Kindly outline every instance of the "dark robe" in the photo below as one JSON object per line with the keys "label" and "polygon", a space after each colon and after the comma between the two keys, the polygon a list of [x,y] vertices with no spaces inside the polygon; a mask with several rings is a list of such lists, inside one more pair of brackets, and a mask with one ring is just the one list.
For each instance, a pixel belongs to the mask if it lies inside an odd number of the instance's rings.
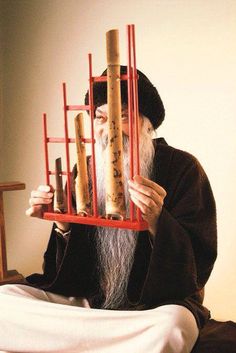
{"label": "dark robe", "polygon": [[[157,231],[152,247],[148,231],[139,232],[138,240],[128,286],[129,310],[139,310],[148,309],[167,304],[178,304],[189,308],[195,316],[199,328],[203,327],[209,318],[211,313],[202,305],[203,290],[212,270],[216,257],[217,250],[216,229],[216,213],[214,197],[207,177],[203,169],[195,157],[188,153],[174,148],[167,145],[164,139],[156,139],[155,144],[155,154],[152,180],[161,185],[167,192],[163,209],[159,218]],[[52,292],[68,296],[79,296],[88,298],[91,307],[99,307],[99,273],[97,267],[95,241],[95,227],[81,224],[72,224],[71,234],[67,242],[56,234],[54,225],[44,258],[44,273],[32,275],[26,278],[29,284]]]}

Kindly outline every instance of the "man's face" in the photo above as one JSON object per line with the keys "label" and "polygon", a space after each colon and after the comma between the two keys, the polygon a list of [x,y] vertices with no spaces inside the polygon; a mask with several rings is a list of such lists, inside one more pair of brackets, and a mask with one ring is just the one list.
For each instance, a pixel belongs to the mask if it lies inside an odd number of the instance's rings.
{"label": "man's face", "polygon": [[[95,116],[94,124],[95,136],[96,138],[102,137],[108,133],[108,106],[109,105],[105,104],[96,109]],[[128,113],[128,109],[126,108],[122,108],[122,130],[125,135],[129,136],[129,130]],[[140,123],[141,121],[141,117],[139,117]]]}

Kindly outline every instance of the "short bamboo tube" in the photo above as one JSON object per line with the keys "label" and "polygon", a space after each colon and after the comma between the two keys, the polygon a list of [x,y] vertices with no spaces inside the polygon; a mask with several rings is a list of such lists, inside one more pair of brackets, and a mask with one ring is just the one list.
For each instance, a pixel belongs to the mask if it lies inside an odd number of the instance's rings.
{"label": "short bamboo tube", "polygon": [[55,161],[55,183],[54,202],[53,204],[54,212],[59,213],[64,213],[65,211],[64,192],[63,187],[62,168],[61,158],[57,158]]}
{"label": "short bamboo tube", "polygon": [[76,207],[77,214],[83,215],[87,215],[90,210],[90,200],[88,182],[88,175],[87,166],[86,151],[85,144],[83,141],[84,136],[84,132],[83,113],[79,113],[75,118],[74,123],[75,121],[75,138],[76,142],[77,162],[77,176],[75,180]]}

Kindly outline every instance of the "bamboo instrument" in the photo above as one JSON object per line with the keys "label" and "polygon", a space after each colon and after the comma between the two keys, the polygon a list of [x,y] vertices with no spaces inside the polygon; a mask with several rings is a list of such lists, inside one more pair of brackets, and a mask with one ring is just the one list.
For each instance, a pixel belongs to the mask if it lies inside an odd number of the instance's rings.
{"label": "bamboo instrument", "polygon": [[88,182],[88,176],[86,156],[86,150],[84,142],[82,140],[84,137],[83,113],[79,113],[74,119],[75,125],[75,137],[76,141],[77,161],[77,176],[75,180],[76,207],[77,214],[83,215],[87,215],[90,210],[90,202]]}
{"label": "bamboo instrument", "polygon": [[125,197],[124,193],[123,160],[122,131],[121,95],[120,80],[120,68],[119,45],[119,34],[118,30],[111,30],[106,33],[107,64],[107,85],[108,119],[108,139],[106,177],[106,214],[108,218],[117,219],[122,219],[125,215]]}
{"label": "bamboo instrument", "polygon": [[54,212],[61,213],[65,212],[64,192],[63,188],[62,171],[61,158],[57,158],[55,161],[55,183],[54,202]]}

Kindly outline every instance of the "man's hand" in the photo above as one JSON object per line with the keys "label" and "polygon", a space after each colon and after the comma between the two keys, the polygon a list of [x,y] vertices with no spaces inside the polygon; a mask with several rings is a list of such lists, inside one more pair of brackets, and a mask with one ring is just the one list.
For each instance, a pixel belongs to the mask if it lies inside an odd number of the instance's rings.
{"label": "man's hand", "polygon": [[[52,204],[53,196],[54,192],[51,190],[50,186],[46,185],[41,185],[36,189],[38,190],[33,190],[31,193],[30,199],[29,200],[30,208],[26,210],[26,215],[29,216],[33,217],[42,218],[44,209],[45,209],[45,206],[50,204],[51,202]],[[70,227],[69,223],[67,223],[55,222],[58,228],[62,229],[61,230],[66,232],[69,228]]]}
{"label": "man's hand", "polygon": [[135,175],[133,180],[129,180],[129,190],[131,198],[135,205],[141,210],[143,219],[146,220],[149,226],[149,231],[153,237],[155,236],[157,229],[158,220],[161,213],[164,202],[164,198],[166,197],[166,192],[161,186],[154,182],[141,176]]}
{"label": "man's hand", "polygon": [[53,197],[53,191],[51,191],[50,186],[46,185],[40,185],[37,189],[32,191],[30,196],[29,203],[31,207],[30,208],[26,210],[26,215],[29,216],[33,217],[42,218],[43,212],[45,207],[43,206],[51,204],[52,203]]}

